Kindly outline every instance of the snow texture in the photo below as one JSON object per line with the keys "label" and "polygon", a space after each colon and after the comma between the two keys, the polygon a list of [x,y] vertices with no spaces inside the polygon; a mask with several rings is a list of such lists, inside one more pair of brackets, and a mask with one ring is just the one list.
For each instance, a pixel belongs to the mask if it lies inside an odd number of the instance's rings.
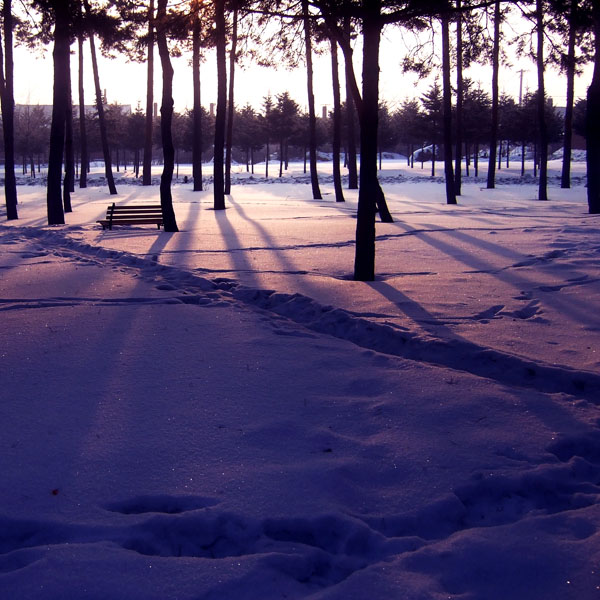
{"label": "snow texture", "polygon": [[[324,200],[313,200],[300,165],[280,180],[239,172],[225,211],[213,211],[211,191],[193,192],[190,184],[175,184],[173,194],[180,233],[165,233],[147,225],[103,231],[95,222],[114,199],[99,185],[75,192],[66,227],[46,227],[44,188],[19,186],[19,221],[0,223],[0,471],[0,597],[13,599],[228,600],[291,598],[337,599],[586,600],[600,597],[600,263],[600,220],[586,213],[585,187],[550,188],[550,202],[535,201],[536,188],[505,168],[508,185],[485,191],[480,182],[467,178],[457,207],[444,205],[444,185],[389,159],[381,177],[395,223],[377,225],[377,282],[351,281],[357,193],[345,190],[347,202],[335,203],[326,163],[321,165]],[[118,203],[158,200],[158,189],[129,185],[120,177]]]}

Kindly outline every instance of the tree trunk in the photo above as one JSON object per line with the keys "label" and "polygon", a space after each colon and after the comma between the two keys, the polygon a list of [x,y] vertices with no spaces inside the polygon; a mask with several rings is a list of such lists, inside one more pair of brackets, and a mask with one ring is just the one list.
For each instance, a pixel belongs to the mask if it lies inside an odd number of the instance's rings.
{"label": "tree trunk", "polygon": [[[347,156],[346,158],[348,170],[348,189],[358,189],[358,173],[356,147],[356,139],[355,122],[356,106],[351,89],[351,82],[352,63],[345,59],[346,87],[346,125],[348,138],[347,139]],[[344,26],[347,37],[350,38],[350,18],[344,19]]]}
{"label": "tree trunk", "polygon": [[70,64],[70,53],[67,65],[68,69],[68,88],[67,92],[68,98],[68,102],[66,106],[65,123],[65,172],[63,184],[63,202],[64,212],[68,213],[72,212],[71,200],[70,195],[74,182],[74,155],[73,132],[72,108],[71,73]]}
{"label": "tree trunk", "polygon": [[17,192],[15,170],[14,127],[14,74],[13,51],[13,27],[12,4],[10,0],[4,0],[3,6],[4,36],[4,72],[0,78],[0,98],[4,137],[5,165],[5,196],[7,220],[13,220],[18,219],[17,202]]}
{"label": "tree trunk", "polygon": [[493,70],[492,75],[492,96],[491,119],[490,144],[490,148],[488,164],[487,189],[495,189],[496,152],[498,137],[499,111],[499,83],[498,85],[499,69],[500,37],[500,21],[501,17],[500,8],[500,0],[496,0],[494,14],[494,36],[492,66]]}
{"label": "tree trunk", "polygon": [[570,177],[572,146],[572,137],[574,98],[575,62],[576,28],[575,24],[577,0],[571,0],[571,13],[569,23],[569,33],[567,63],[567,92],[565,113],[564,128],[563,155],[561,179],[561,188],[571,188]]}
{"label": "tree trunk", "polygon": [[336,202],[345,202],[342,185],[340,163],[341,137],[341,106],[338,59],[337,43],[333,37],[330,37],[331,54],[332,62],[332,76],[334,105],[333,110],[333,137],[332,142],[333,164],[333,177]]}
{"label": "tree trunk", "polygon": [[225,181],[224,194],[229,195],[231,191],[231,173],[232,151],[233,123],[235,111],[234,108],[234,81],[237,46],[238,8],[238,0],[233,0],[233,12],[232,35],[230,54],[229,89],[227,111],[226,142],[225,175]]}
{"label": "tree trunk", "polygon": [[373,281],[375,277],[375,220],[377,196],[380,190],[377,178],[377,139],[379,96],[379,50],[381,29],[382,25],[380,21],[381,0],[362,0],[363,16],[363,37],[362,100],[360,110],[360,146],[361,158],[360,181],[357,216],[354,279],[360,281]]}
{"label": "tree trunk", "polygon": [[89,159],[88,157],[87,136],[85,106],[84,85],[83,69],[84,65],[83,56],[84,37],[80,34],[78,37],[78,52],[79,64],[78,81],[79,103],[79,119],[80,141],[81,163],[79,182],[80,188],[87,188],[87,172]]}
{"label": "tree trunk", "polygon": [[53,59],[54,69],[54,78],[53,101],[47,181],[47,203],[48,225],[65,224],[61,190],[62,169],[65,137],[66,108],[69,101],[68,94],[68,85],[70,52],[69,47],[69,13],[67,4],[60,0],[54,0],[52,6],[55,18]]}
{"label": "tree trunk", "polygon": [[435,167],[436,149],[436,145],[434,142],[432,145],[432,163],[431,176],[434,177],[435,177]]}
{"label": "tree trunk", "polygon": [[462,154],[462,132],[463,78],[463,63],[462,32],[462,25],[461,0],[456,0],[457,15],[456,22],[456,65],[457,73],[456,96],[456,127],[455,150],[454,184],[455,196],[461,196],[462,178],[461,166]]}
{"label": "tree trunk", "polygon": [[195,11],[193,29],[193,54],[192,58],[193,92],[193,130],[192,163],[193,191],[203,191],[202,172],[202,121],[201,98],[200,65],[201,27],[201,22],[199,14],[200,6],[195,2],[194,9]]}
{"label": "tree trunk", "polygon": [[153,133],[153,106],[154,102],[153,98],[154,76],[154,0],[150,0],[148,11],[148,37],[147,60],[147,79],[146,102],[145,127],[145,137],[143,157],[142,185],[147,186],[152,185],[152,173],[151,175],[152,163]]}
{"label": "tree trunk", "polygon": [[270,144],[268,138],[267,137],[266,147],[265,162],[265,179],[268,179],[269,177],[268,169],[269,167]]}
{"label": "tree trunk", "polygon": [[165,24],[167,0],[158,0],[157,9],[157,19],[158,23],[157,34],[157,42],[162,70],[162,81],[163,85],[161,111],[161,135],[164,163],[160,186],[160,198],[164,224],[164,230],[168,232],[177,232],[178,230],[172,201],[171,186],[174,168],[175,153],[172,136],[173,99],[172,92],[173,70],[169,54],[165,29]]}
{"label": "tree trunk", "polygon": [[548,140],[547,127],[545,115],[544,56],[544,32],[543,13],[544,5],[543,0],[536,0],[537,24],[537,60],[538,82],[538,96],[537,100],[538,124],[540,153],[540,170],[538,200],[547,200],[547,171],[548,149]]}
{"label": "tree trunk", "polygon": [[214,210],[225,210],[224,183],[224,162],[225,128],[227,93],[226,50],[225,5],[225,0],[216,0],[214,4],[215,16],[215,31],[217,63],[217,105],[215,121],[215,134],[213,163],[214,167],[213,185],[214,195]]}
{"label": "tree trunk", "polygon": [[452,95],[450,76],[451,75],[450,56],[449,18],[447,14],[442,14],[442,34],[443,88],[444,159],[445,180],[447,204],[457,204],[455,189],[455,184],[452,160],[452,104],[451,93]]}
{"label": "tree trunk", "polygon": [[281,178],[283,173],[284,155],[284,141],[280,139],[279,158],[280,163],[279,168],[279,177]]}
{"label": "tree trunk", "polygon": [[308,0],[302,0],[302,6],[304,29],[307,84],[309,120],[309,151],[310,173],[312,191],[314,199],[322,199],[319,185],[317,169],[317,153],[315,104],[313,86],[312,42],[312,36],[308,4]]}
{"label": "tree trunk", "polygon": [[[93,73],[96,96],[96,104],[98,115],[101,141],[105,166],[105,172],[110,194],[113,195],[117,194],[117,190],[115,186],[112,170],[108,139],[104,111],[103,100],[100,85],[99,75],[96,52],[93,32],[91,30],[88,32],[92,61]],[[87,14],[89,15],[90,11],[88,0],[84,0],[84,6]]]}
{"label": "tree trunk", "polygon": [[599,2],[593,2],[593,9],[594,51],[594,68],[592,80],[587,92],[586,127],[587,161],[587,179],[588,183],[587,192],[589,214],[600,214],[600,6]]}

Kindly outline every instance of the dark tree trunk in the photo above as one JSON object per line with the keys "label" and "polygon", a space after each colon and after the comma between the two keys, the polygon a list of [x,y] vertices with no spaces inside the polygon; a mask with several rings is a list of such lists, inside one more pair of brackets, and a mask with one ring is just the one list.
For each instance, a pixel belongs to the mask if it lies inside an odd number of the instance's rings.
{"label": "dark tree trunk", "polygon": [[280,141],[279,156],[279,163],[280,161],[279,168],[279,177],[281,178],[283,173],[284,155],[284,144],[283,140]]}
{"label": "dark tree trunk", "polygon": [[268,171],[269,165],[270,145],[268,138],[267,139],[266,145],[265,162],[265,179],[268,179],[269,175]]}
{"label": "dark tree trunk", "polygon": [[172,90],[173,70],[170,59],[164,23],[166,15],[167,0],[158,0],[157,9],[157,20],[159,24],[157,30],[157,42],[162,70],[162,81],[163,85],[161,111],[161,137],[163,149],[164,166],[160,184],[160,198],[165,232],[177,232],[178,230],[172,201],[171,186],[174,168],[175,152],[172,136],[172,128],[173,104]]}
{"label": "dark tree trunk", "polygon": [[315,104],[313,86],[312,42],[312,36],[308,4],[308,0],[302,0],[302,9],[303,13],[307,80],[309,123],[309,146],[310,174],[313,197],[315,199],[322,199],[319,185],[317,169],[317,153]]}
{"label": "dark tree trunk", "polygon": [[89,160],[88,155],[85,104],[83,68],[84,63],[83,58],[83,53],[84,39],[83,35],[78,35],[78,54],[79,62],[78,81],[79,103],[79,119],[80,141],[81,163],[79,182],[80,188],[87,188],[87,169]]}
{"label": "dark tree trunk", "polygon": [[68,93],[69,85],[69,62],[70,58],[69,41],[69,13],[67,4],[60,0],[55,0],[52,5],[55,18],[53,59],[54,71],[53,107],[52,114],[47,182],[47,208],[49,225],[65,224],[64,216],[61,185],[65,134],[66,108],[69,101]]}
{"label": "dark tree trunk", "polygon": [[3,6],[4,38],[5,50],[3,54],[4,62],[4,72],[0,78],[1,82],[0,98],[4,136],[5,168],[5,196],[7,220],[13,220],[18,219],[17,202],[17,192],[15,170],[14,132],[14,75],[13,52],[13,27],[12,4],[10,0],[4,0]]}
{"label": "dark tree trunk", "polygon": [[492,100],[491,117],[490,148],[488,165],[487,186],[488,189],[495,189],[496,154],[498,135],[499,113],[499,83],[498,85],[499,71],[500,35],[500,21],[501,17],[500,8],[500,0],[496,0],[494,14],[494,38],[492,64]]}
{"label": "dark tree trunk", "polygon": [[152,185],[152,173],[151,175],[152,163],[153,131],[153,106],[154,102],[153,98],[154,76],[154,0],[150,0],[148,11],[148,37],[147,60],[147,79],[146,102],[145,127],[145,137],[143,157],[142,185],[147,186]]}
{"label": "dark tree trunk", "polygon": [[224,193],[227,195],[231,193],[231,173],[232,151],[234,110],[234,81],[236,58],[237,46],[238,6],[237,0],[233,0],[233,12],[232,35],[230,54],[229,87],[227,114],[226,139],[225,176],[225,182]]}
{"label": "dark tree trunk", "polygon": [[[104,111],[102,94],[100,84],[95,44],[93,32],[91,30],[88,32],[92,61],[93,73],[96,96],[96,108],[97,108],[101,142],[105,167],[105,172],[110,194],[113,195],[117,194],[117,190],[115,186],[112,169]],[[84,0],[86,14],[90,13],[88,0]]]}
{"label": "dark tree trunk", "polygon": [[74,190],[74,155],[73,132],[72,109],[71,76],[70,63],[69,58],[68,65],[68,102],[66,106],[65,125],[65,172],[63,184],[63,205],[65,213],[71,213],[72,209],[70,193]]}
{"label": "dark tree trunk", "polygon": [[214,171],[213,181],[214,199],[214,210],[225,210],[224,181],[224,161],[225,129],[227,94],[226,51],[225,1],[226,0],[216,0],[214,4],[215,16],[215,32],[217,63],[217,105],[215,123],[214,155],[213,159]]}
{"label": "dark tree trunk", "polygon": [[587,191],[589,214],[600,214],[600,6],[599,2],[593,2],[593,14],[594,45],[595,49],[593,78],[587,93],[586,126],[587,161],[587,180],[588,184]]}
{"label": "dark tree trunk", "polygon": [[435,169],[436,149],[436,145],[434,142],[432,145],[432,163],[431,176],[434,177],[435,177]]}
{"label": "dark tree trunk", "polygon": [[[193,51],[192,64],[193,74],[193,130],[192,163],[193,191],[203,191],[202,172],[202,122],[201,99],[200,66],[201,19],[198,12],[194,15],[193,36]],[[199,7],[194,7],[198,11]]]}
{"label": "dark tree trunk", "polygon": [[462,32],[462,25],[461,0],[456,0],[456,7],[458,11],[456,22],[456,63],[457,73],[456,96],[456,123],[455,152],[454,182],[455,196],[461,196],[462,178],[461,166],[462,154],[462,134],[463,90],[463,63]]}
{"label": "dark tree trunk", "polygon": [[576,26],[575,24],[577,0],[571,0],[571,13],[569,23],[569,32],[567,62],[567,93],[564,126],[563,157],[561,179],[561,188],[570,188],[571,184],[570,180],[572,147],[572,138],[574,95],[575,65]]}
{"label": "dark tree trunk", "polygon": [[536,0],[537,24],[537,61],[538,83],[538,96],[537,101],[538,123],[540,154],[540,168],[538,200],[547,200],[547,171],[548,149],[548,137],[545,113],[544,58],[544,32],[543,13],[544,5],[543,0]]}
{"label": "dark tree trunk", "polygon": [[456,204],[455,184],[452,160],[452,104],[451,93],[452,95],[450,76],[451,75],[450,56],[449,16],[445,13],[442,17],[442,52],[443,68],[443,103],[444,161],[446,192],[447,204]]}
{"label": "dark tree trunk", "polygon": [[360,281],[373,281],[375,277],[375,216],[377,209],[377,199],[380,189],[377,177],[377,140],[379,97],[379,52],[381,28],[380,16],[381,0],[363,0],[363,33],[362,102],[360,108],[360,147],[361,157],[360,180],[357,217],[354,279]]}
{"label": "dark tree trunk", "polygon": [[[356,107],[351,89],[351,77],[352,65],[351,61],[345,60],[346,86],[346,109],[347,149],[347,155],[346,159],[348,171],[348,189],[358,189],[358,171],[357,162],[355,121]],[[346,35],[350,38],[350,19],[345,19],[344,24]]]}
{"label": "dark tree trunk", "polygon": [[345,202],[343,191],[340,164],[341,136],[341,106],[337,42],[332,36],[330,40],[332,64],[332,72],[333,94],[334,103],[333,110],[333,137],[332,142],[333,164],[333,177],[336,202]]}

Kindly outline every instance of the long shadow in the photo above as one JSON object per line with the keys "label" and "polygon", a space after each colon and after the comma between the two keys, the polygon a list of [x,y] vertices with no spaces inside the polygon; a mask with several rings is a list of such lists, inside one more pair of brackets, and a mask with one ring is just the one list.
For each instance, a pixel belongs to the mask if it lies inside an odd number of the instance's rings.
{"label": "long shadow", "polygon": [[409,359],[418,360],[495,380],[502,384],[524,387],[533,387],[539,391],[552,393],[558,391],[588,397],[597,403],[600,386],[600,376],[585,371],[579,372],[573,369],[544,364],[477,344],[464,338],[441,322],[421,305],[385,282],[365,283],[387,299],[411,319],[432,335],[434,339],[412,340],[396,345],[398,355]]}
{"label": "long shadow", "polygon": [[[249,217],[240,203],[236,202],[232,196],[230,202],[242,219],[251,224],[265,242],[265,246],[269,249],[268,251],[274,253],[282,268],[281,274],[297,274],[306,275],[310,274],[308,270],[303,269],[292,260],[286,256],[286,249],[282,249],[278,248],[278,244],[264,227],[257,221]],[[307,293],[318,293],[318,288],[312,284],[307,280],[303,280],[303,286]],[[327,277],[327,275],[315,273],[321,275]]]}
{"label": "long shadow", "polygon": [[[510,271],[506,268],[499,269],[482,258],[480,254],[466,252],[461,248],[437,238],[430,234],[424,233],[418,237],[426,243],[478,272],[486,274],[499,280],[509,285],[519,292],[527,290],[532,291],[539,289],[543,292],[544,283],[524,276],[515,272],[516,266],[510,265]],[[545,294],[538,295],[539,299],[563,314],[568,315],[582,324],[588,323],[590,319],[589,307],[573,298],[562,298],[555,294]],[[522,260],[528,257],[499,245],[471,236],[462,231],[450,229],[444,233],[448,236],[466,242],[474,248],[483,249],[488,252],[509,258],[516,258]],[[571,280],[577,279],[588,274],[573,269]],[[412,226],[404,225],[410,231]]]}
{"label": "long shadow", "polygon": [[239,237],[235,229],[230,222],[227,215],[227,210],[214,211],[215,219],[227,246],[229,250],[227,254],[231,259],[233,263],[233,270],[247,275],[255,287],[259,287],[259,282],[256,274],[258,269],[250,263],[247,255],[247,251],[242,247]]}

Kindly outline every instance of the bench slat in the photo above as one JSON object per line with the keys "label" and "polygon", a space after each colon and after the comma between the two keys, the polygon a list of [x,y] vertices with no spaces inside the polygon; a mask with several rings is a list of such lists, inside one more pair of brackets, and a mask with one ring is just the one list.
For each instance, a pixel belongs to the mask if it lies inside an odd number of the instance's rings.
{"label": "bench slat", "polygon": [[118,206],[114,203],[107,208],[106,218],[97,221],[105,230],[107,228],[112,229],[112,224],[127,225],[150,224],[156,224],[159,229],[163,222],[162,209],[160,205],[124,205]]}

